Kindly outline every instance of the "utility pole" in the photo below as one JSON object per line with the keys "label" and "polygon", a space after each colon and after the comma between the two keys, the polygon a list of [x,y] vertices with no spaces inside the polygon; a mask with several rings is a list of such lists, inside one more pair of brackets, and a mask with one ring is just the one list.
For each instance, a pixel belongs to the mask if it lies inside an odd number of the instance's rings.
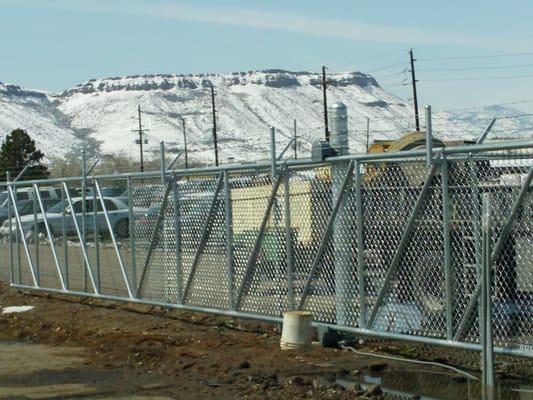
{"label": "utility pole", "polygon": [[326,72],[326,68],[324,65],[322,68],[322,82],[323,96],[324,114],[325,134],[325,138],[328,143],[330,140],[330,136],[328,126],[327,104],[327,93],[326,91],[327,87]]}
{"label": "utility pole", "polygon": [[144,140],[143,137],[143,132],[146,132],[150,130],[146,129],[142,129],[141,113],[141,109],[139,104],[138,106],[138,122],[139,126],[137,130],[132,130],[133,132],[137,132],[139,135],[139,139],[136,140],[140,147],[140,172],[144,172],[144,168],[143,149]]}
{"label": "utility pole", "polygon": [[185,121],[184,118],[180,117],[181,118],[183,134],[184,146],[185,165],[186,170],[188,167],[188,160],[187,141],[185,125]]}
{"label": "utility pole", "polygon": [[294,159],[297,159],[297,122],[295,118],[294,120],[293,134],[293,138],[294,144],[293,142],[294,150]]}
{"label": "utility pole", "polygon": [[415,120],[416,132],[420,131],[419,115],[418,108],[418,103],[416,85],[417,80],[416,80],[415,76],[415,72],[414,61],[416,61],[413,56],[413,51],[411,48],[409,54],[410,58],[411,72],[412,82],[413,96],[414,106],[415,116]]}
{"label": "utility pole", "polygon": [[217,166],[219,165],[218,158],[217,134],[216,116],[215,99],[215,95],[214,88],[211,84],[210,90],[211,89],[212,110],[213,124],[213,140],[214,144],[215,160],[215,165]]}
{"label": "utility pole", "polygon": [[369,132],[370,132],[369,128],[370,124],[370,120],[369,117],[366,117],[366,123],[367,121],[366,128],[366,153],[370,152],[369,151]]}

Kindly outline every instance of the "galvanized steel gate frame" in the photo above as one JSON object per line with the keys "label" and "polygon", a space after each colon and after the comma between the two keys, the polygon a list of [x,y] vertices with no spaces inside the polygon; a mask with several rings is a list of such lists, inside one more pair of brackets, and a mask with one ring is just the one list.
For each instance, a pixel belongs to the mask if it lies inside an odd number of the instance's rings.
{"label": "galvanized steel gate frame", "polygon": [[[533,259],[533,213],[527,214],[533,191],[533,140],[434,149],[428,161],[425,150],[333,157],[321,162],[306,160],[279,160],[275,169],[268,163],[179,170],[35,181],[8,182],[8,254],[11,286],[15,287],[125,301],[281,323],[283,311],[309,309],[315,314],[315,324],[350,333],[481,351],[479,300],[482,288],[482,277],[481,193],[492,192],[501,215],[492,232],[489,268],[496,275],[497,263],[508,250],[508,242],[519,217],[522,238],[521,253]],[[499,277],[503,290],[493,280],[492,300],[512,298],[515,318],[524,326],[517,328],[506,320],[509,311],[493,314],[493,327],[505,333],[492,333],[495,353],[527,357],[533,357],[533,327],[525,322],[533,313],[530,298],[500,291],[511,291],[505,279],[517,281],[514,260],[508,276]],[[102,190],[102,181],[127,183],[129,237],[119,238]],[[70,213],[64,207],[61,213],[61,229],[52,229],[38,188],[56,184]],[[17,190],[29,186],[34,194],[34,230],[26,229],[16,205]],[[247,218],[256,222],[254,229],[236,225],[234,217],[240,213],[239,201],[259,203],[263,209],[239,217],[245,226]],[[75,214],[70,189],[81,185],[83,206],[81,222]],[[102,233],[109,237],[114,255],[113,266],[102,258]],[[112,268],[121,281],[111,290],[102,286],[102,276]],[[79,263],[72,255],[67,229],[69,218],[72,222],[74,242],[79,243]],[[502,178],[504,168],[523,180],[507,185],[489,183]],[[297,178],[307,182],[311,194],[294,193]],[[258,198],[235,199],[240,189],[261,192]],[[53,260],[47,273],[43,265],[43,253],[48,247]],[[466,271],[465,254],[473,259],[474,273]],[[306,231],[308,244],[303,246],[296,235]],[[524,275],[533,286],[533,271],[525,270]],[[72,284],[74,267],[78,270],[77,286]],[[491,163],[508,163],[498,170]],[[521,167],[512,166],[517,160],[526,161]],[[85,193],[88,187],[94,188],[90,197]],[[457,240],[455,230],[465,230]],[[92,213],[85,208],[92,202]],[[439,303],[432,309],[426,304]],[[310,209],[305,216],[300,209]]]}

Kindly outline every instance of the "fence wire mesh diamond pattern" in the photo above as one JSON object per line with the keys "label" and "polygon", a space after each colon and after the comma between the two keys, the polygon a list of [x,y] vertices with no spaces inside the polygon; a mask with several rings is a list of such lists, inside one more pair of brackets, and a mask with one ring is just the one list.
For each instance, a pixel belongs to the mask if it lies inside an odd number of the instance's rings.
{"label": "fence wire mesh diamond pattern", "polygon": [[[12,215],[2,226],[2,234],[9,238],[4,246],[13,284],[63,291],[60,278],[64,278],[66,291],[128,299],[127,282],[135,300],[185,308],[267,318],[280,317],[286,310],[305,309],[311,311],[316,322],[386,334],[394,334],[479,343],[479,300],[482,257],[481,230],[482,199],[490,193],[491,225],[492,310],[494,345],[529,352],[533,345],[533,187],[531,183],[533,156],[530,147],[517,151],[452,153],[428,166],[426,159],[411,157],[371,160],[360,158],[279,167],[276,177],[268,167],[167,172],[163,181],[161,176],[136,175],[99,181],[102,188],[127,187],[126,191],[104,210],[99,204],[106,201],[96,193],[95,177],[87,178],[88,198],[85,223],[76,205],[68,206],[63,184],[72,192],[71,201],[78,202],[81,179],[55,182],[58,211],[25,215],[21,203],[11,201]],[[15,197],[34,187],[17,183],[13,191]],[[87,231],[84,239],[74,228],[74,219]],[[94,274],[96,289],[92,286],[88,272]],[[36,184],[39,191],[45,191],[45,182]],[[45,220],[52,226],[50,234],[45,228]],[[119,224],[121,215],[128,224]]]}

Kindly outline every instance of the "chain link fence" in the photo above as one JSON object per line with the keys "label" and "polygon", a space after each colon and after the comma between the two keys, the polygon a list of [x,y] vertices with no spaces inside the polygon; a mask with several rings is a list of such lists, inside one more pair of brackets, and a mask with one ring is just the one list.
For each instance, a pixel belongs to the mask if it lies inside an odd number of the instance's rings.
{"label": "chain link fence", "polygon": [[[313,312],[315,323],[350,332],[479,350],[479,305],[481,262],[481,210],[483,193],[490,193],[492,218],[491,244],[493,335],[497,353],[533,356],[532,318],[533,302],[533,154],[531,144],[504,146],[473,146],[469,149],[450,151],[440,150],[430,164],[420,152],[331,158],[324,162],[299,161],[279,163],[275,177],[269,165],[255,165],[110,176],[10,184],[10,213],[1,227],[3,259],[14,286],[149,303],[192,310],[278,321],[286,310],[306,309]],[[31,194],[35,208],[30,214],[20,208],[17,195],[25,191]],[[48,188],[55,193],[47,202],[53,203],[45,210],[44,194]]]}

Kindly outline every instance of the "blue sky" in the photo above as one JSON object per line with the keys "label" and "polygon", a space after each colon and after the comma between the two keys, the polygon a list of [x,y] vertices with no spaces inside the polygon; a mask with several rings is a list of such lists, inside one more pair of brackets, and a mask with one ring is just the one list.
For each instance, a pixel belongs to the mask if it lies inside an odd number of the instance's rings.
{"label": "blue sky", "polygon": [[[384,87],[405,98],[410,96],[410,86],[404,86],[409,48],[413,48],[416,56],[421,104],[432,104],[440,110],[533,99],[533,2],[529,1],[395,1],[329,1],[235,0],[222,1],[132,0],[0,0],[0,81],[18,84],[31,88],[60,91],[92,78],[149,73],[226,72],[270,68],[297,70],[318,70],[325,64],[332,71],[359,71],[372,73]],[[533,111],[530,102],[517,105],[521,109]]]}

